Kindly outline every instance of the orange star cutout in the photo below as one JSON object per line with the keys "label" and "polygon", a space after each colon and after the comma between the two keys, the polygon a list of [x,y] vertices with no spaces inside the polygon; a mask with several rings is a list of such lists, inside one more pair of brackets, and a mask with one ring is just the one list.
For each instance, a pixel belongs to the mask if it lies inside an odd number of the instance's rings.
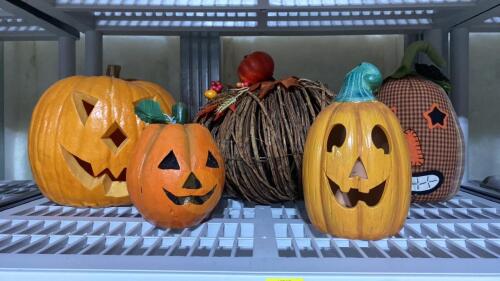
{"label": "orange star cutout", "polygon": [[440,109],[438,104],[434,103],[433,103],[428,111],[424,112],[423,116],[427,122],[429,129],[440,128],[447,128],[448,115],[445,110]]}

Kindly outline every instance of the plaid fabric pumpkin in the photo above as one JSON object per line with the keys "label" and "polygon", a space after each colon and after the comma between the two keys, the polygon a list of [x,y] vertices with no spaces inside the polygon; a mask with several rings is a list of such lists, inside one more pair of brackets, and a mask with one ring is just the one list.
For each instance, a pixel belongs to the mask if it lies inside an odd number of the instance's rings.
{"label": "plaid fabric pumpkin", "polygon": [[464,168],[464,157],[463,136],[455,112],[449,99],[444,90],[438,85],[422,77],[415,75],[410,75],[400,79],[394,79],[390,78],[385,81],[380,90],[377,98],[391,108],[397,116],[406,134],[410,149],[412,166],[412,202],[431,202],[448,200],[458,192]]}

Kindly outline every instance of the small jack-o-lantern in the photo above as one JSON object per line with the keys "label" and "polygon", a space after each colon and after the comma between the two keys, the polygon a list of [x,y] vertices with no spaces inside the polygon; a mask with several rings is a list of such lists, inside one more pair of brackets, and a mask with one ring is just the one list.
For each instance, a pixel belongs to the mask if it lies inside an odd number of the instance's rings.
{"label": "small jack-o-lantern", "polygon": [[436,65],[440,66],[445,63],[432,48],[430,44],[420,41],[409,46],[403,59],[403,65],[390,77],[383,84],[378,94],[377,98],[393,109],[406,133],[410,149],[412,169],[412,200],[416,202],[427,202],[448,200],[458,192],[464,168],[464,153],[462,133],[453,107],[446,93],[451,88],[448,79],[433,65],[416,64],[414,72],[411,66],[415,56],[420,51],[426,52]]}
{"label": "small jack-o-lantern", "polygon": [[[189,227],[197,224],[210,214],[220,199],[224,186],[224,161],[209,131],[204,126],[197,124],[181,124],[183,119],[175,115],[178,111],[174,108],[174,119],[161,121],[162,117],[158,106],[152,105],[153,110],[146,114],[139,114],[144,121],[150,123],[163,122],[161,123],[174,122],[178,124],[151,124],[144,131],[133,154],[127,170],[127,180],[128,188],[132,202],[145,219],[160,227],[169,228],[178,228]],[[149,118],[155,110],[159,118],[155,120]]]}
{"label": "small jack-o-lantern", "polygon": [[375,100],[371,92],[379,87],[382,80],[379,70],[371,64],[363,63],[346,75],[343,87],[333,103],[322,111],[309,130],[305,146],[303,169],[304,195],[308,215],[313,225],[320,230],[337,236],[355,239],[377,239],[396,234],[404,224],[410,204],[410,195],[411,173],[408,149],[404,135],[396,117],[388,107]]}
{"label": "small jack-o-lantern", "polygon": [[168,112],[175,100],[164,89],[153,83],[142,81],[128,82],[115,77],[103,76],[96,77],[74,76],[56,82],[41,97],[33,112],[29,134],[29,158],[35,180],[44,195],[54,202],[65,205],[99,207],[114,205],[130,204],[126,183],[126,167],[132,150],[145,124],[134,114],[135,103],[145,99],[156,99]]}

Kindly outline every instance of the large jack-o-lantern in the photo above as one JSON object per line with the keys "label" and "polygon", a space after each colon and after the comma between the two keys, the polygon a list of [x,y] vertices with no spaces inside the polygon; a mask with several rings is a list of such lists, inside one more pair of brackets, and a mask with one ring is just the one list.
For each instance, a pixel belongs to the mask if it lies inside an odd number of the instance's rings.
{"label": "large jack-o-lantern", "polygon": [[414,58],[418,52],[422,51],[428,54],[436,65],[440,66],[445,63],[432,48],[430,44],[420,41],[409,46],[403,59],[403,63],[396,73],[384,81],[377,98],[392,108],[399,119],[408,139],[411,154],[412,172],[412,200],[416,202],[427,202],[447,200],[456,194],[459,190],[464,168],[464,157],[463,136],[453,107],[446,93],[451,88],[448,79],[440,73],[439,69],[431,65],[416,64],[414,72],[412,66]]}
{"label": "large jack-o-lantern", "polygon": [[[182,228],[196,225],[209,215],[220,200],[224,186],[224,161],[218,148],[209,131],[204,126],[197,124],[182,124],[183,119],[176,115],[178,111],[174,109],[174,119],[177,124],[154,124],[148,125],[140,139],[130,161],[127,171],[127,182],[131,200],[143,217],[157,226],[167,228]],[[148,119],[144,122],[156,123],[148,117],[155,115],[150,113],[145,114]],[[157,115],[161,119],[161,114],[156,106]],[[153,103],[151,108],[156,107]]]}
{"label": "large jack-o-lantern", "polygon": [[375,100],[371,92],[380,86],[382,79],[379,70],[371,64],[363,63],[346,75],[343,87],[333,103],[322,111],[309,130],[305,146],[303,169],[304,195],[308,215],[313,225],[321,231],[334,235],[354,239],[378,239],[395,234],[402,228],[407,215],[410,203],[411,170],[407,145],[403,132],[396,117],[388,107]]}
{"label": "large jack-o-lantern", "polygon": [[126,167],[132,150],[144,127],[144,123],[134,114],[135,104],[144,99],[156,99],[168,113],[174,101],[170,94],[156,84],[143,81],[125,81],[114,77],[104,76],[94,77],[74,76],[56,82],[41,97],[33,112],[29,134],[29,158],[35,180],[44,195],[54,202],[65,205],[99,207],[114,205],[130,204],[126,183]]}

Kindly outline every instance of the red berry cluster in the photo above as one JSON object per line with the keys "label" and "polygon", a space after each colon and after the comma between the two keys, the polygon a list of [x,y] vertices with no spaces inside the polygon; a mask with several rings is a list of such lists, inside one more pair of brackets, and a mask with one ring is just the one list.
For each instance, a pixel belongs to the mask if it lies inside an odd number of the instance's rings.
{"label": "red berry cluster", "polygon": [[220,93],[223,89],[223,84],[219,81],[211,81],[210,88],[212,90],[217,91],[215,92]]}

